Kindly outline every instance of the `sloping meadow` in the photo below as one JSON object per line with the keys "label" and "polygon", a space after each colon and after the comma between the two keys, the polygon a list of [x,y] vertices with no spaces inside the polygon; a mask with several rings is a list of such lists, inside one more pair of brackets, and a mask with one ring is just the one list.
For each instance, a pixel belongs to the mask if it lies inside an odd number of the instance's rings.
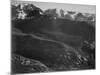
{"label": "sloping meadow", "polygon": [[[67,19],[64,18],[64,19],[58,17],[54,18],[56,17],[52,15],[43,14],[39,14],[40,10],[38,11],[35,7],[34,10],[33,10],[27,13],[29,14],[30,13],[32,14],[30,15],[24,19],[20,19],[16,17],[11,21],[12,23],[12,73],[26,73],[45,72],[62,71],[77,70],[94,69],[95,67],[95,27],[91,26],[93,25],[84,21],[75,21]],[[32,62],[34,61],[38,61],[36,63]]]}

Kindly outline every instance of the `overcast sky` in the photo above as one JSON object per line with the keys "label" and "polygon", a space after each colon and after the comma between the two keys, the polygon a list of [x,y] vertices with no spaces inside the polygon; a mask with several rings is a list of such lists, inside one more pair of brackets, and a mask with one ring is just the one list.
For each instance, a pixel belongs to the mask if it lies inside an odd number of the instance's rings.
{"label": "overcast sky", "polygon": [[84,5],[74,4],[70,4],[64,3],[66,4],[62,3],[56,3],[46,2],[42,2],[28,1],[24,1],[12,0],[13,5],[14,4],[25,3],[31,3],[38,7],[42,9],[42,10],[55,8],[60,9],[64,9],[66,11],[76,11],[86,13],[94,13],[95,15],[96,11],[96,6],[94,5]]}

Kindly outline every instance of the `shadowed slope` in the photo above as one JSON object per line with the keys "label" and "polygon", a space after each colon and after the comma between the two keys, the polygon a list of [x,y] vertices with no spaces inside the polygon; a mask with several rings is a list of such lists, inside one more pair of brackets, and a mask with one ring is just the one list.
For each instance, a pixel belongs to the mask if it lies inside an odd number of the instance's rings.
{"label": "shadowed slope", "polygon": [[69,46],[61,42],[48,39],[45,39],[31,34],[30,36],[29,34],[27,35],[23,34],[22,36],[21,33],[19,34],[13,35],[15,42],[16,42],[15,47],[17,49],[13,50],[13,52],[29,58],[37,60],[44,63],[46,65],[50,68],[52,68],[54,70],[63,70],[78,69],[89,68],[87,61],[87,58],[85,56],[87,55],[84,55],[77,50],[76,50],[73,48],[72,48]]}
{"label": "shadowed slope", "polygon": [[66,43],[70,45],[70,46],[79,47],[82,41],[86,40],[90,42],[93,41],[95,41],[95,28],[94,28],[89,24],[85,22],[81,22],[71,21],[64,19],[58,19],[54,20],[56,19],[51,19],[50,17],[46,16],[41,16],[39,17],[35,17],[31,19],[29,19],[13,22],[13,24],[14,26],[22,31],[22,32],[27,33],[40,34],[45,35],[43,34],[50,36],[49,38],[54,39],[56,38],[56,40],[63,41],[63,42],[66,41]]}

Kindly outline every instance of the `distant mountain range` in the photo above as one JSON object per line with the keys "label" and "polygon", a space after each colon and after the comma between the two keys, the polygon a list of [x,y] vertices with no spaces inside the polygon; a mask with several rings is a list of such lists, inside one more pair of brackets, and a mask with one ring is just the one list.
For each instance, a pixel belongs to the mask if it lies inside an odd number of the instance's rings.
{"label": "distant mountain range", "polygon": [[95,14],[84,13],[71,11],[65,11],[61,9],[48,9],[43,11],[42,9],[32,4],[21,4],[17,5],[12,5],[11,8],[12,9],[11,12],[12,18],[11,16],[12,30],[12,72],[15,73],[28,73],[41,72],[62,71],[67,70],[65,71],[73,70],[92,69],[96,68],[95,67]]}
{"label": "distant mountain range", "polygon": [[83,21],[94,24],[96,19],[96,18],[95,14],[84,13],[80,12],[68,11],[66,11],[62,9],[55,9],[57,8],[52,9],[48,9],[43,11],[41,8],[37,7],[32,4],[21,4],[17,5],[12,5],[12,14],[13,12],[12,16],[13,20],[14,18],[25,19],[27,15],[28,15],[30,11],[34,11],[34,13],[37,9],[38,11],[38,13],[42,15],[49,15],[55,18],[55,19],[58,18],[67,19],[77,21]]}

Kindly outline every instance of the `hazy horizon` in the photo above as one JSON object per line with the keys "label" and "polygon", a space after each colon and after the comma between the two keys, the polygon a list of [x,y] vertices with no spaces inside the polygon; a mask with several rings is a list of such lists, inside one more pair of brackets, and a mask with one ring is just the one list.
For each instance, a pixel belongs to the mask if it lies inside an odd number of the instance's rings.
{"label": "hazy horizon", "polygon": [[57,9],[62,9],[66,11],[73,11],[85,13],[90,13],[95,14],[96,12],[96,6],[94,5],[85,5],[81,4],[83,5],[79,4],[72,4],[64,3],[60,3],[46,2],[41,2],[31,1],[27,1],[19,0],[21,1],[16,0],[12,0],[11,3],[14,4],[25,3],[29,3],[33,4],[38,7],[42,9],[43,10],[56,8]]}

